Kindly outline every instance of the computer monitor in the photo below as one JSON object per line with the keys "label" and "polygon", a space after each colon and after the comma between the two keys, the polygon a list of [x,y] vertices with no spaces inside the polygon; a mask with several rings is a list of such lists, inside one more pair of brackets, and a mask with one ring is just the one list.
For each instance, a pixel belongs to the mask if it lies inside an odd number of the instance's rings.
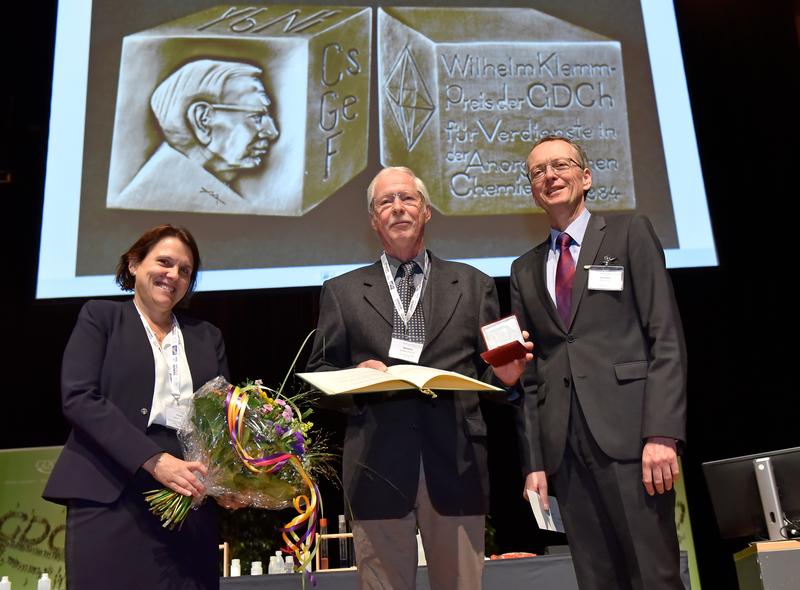
{"label": "computer monitor", "polygon": [[[745,537],[775,538],[792,538],[797,536],[797,525],[787,524],[784,518],[795,523],[800,522],[800,447],[786,449],[702,463],[704,472],[721,535],[726,539],[737,539]],[[770,485],[774,480],[774,488]]]}

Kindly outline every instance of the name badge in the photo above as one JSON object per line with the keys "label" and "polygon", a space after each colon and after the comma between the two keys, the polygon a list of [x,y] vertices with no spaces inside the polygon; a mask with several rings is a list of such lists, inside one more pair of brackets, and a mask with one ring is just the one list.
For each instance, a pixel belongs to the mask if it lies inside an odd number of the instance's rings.
{"label": "name badge", "polygon": [[419,359],[423,348],[423,344],[394,338],[392,338],[388,356],[411,363],[418,364]]}
{"label": "name badge", "polygon": [[177,430],[183,427],[184,423],[186,420],[189,408],[188,405],[181,403],[168,403],[166,410],[166,426]]}
{"label": "name badge", "polygon": [[588,290],[614,291],[622,291],[624,283],[624,267],[620,266],[590,265],[585,267],[588,271]]}

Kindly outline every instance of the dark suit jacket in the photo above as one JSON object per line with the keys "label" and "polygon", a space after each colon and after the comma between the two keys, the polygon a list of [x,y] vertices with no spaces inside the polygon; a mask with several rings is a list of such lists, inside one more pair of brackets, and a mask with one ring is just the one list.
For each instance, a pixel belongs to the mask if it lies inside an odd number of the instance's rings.
{"label": "dark suit jacket", "polygon": [[[566,444],[572,386],[577,396],[591,432],[602,451],[615,460],[640,460],[644,438],[661,435],[684,441],[686,405],[686,356],[681,324],[663,252],[650,222],[642,215],[603,216],[595,214],[590,218],[573,279],[571,327],[564,327],[547,290],[545,271],[549,239],[514,261],[511,273],[511,306],[534,343],[535,362],[529,364],[522,381],[526,393],[523,404],[523,469],[527,472],[543,470],[554,474],[561,462]],[[617,259],[610,264],[624,266],[624,288],[622,292],[587,290],[588,264],[601,265],[606,256]]]}
{"label": "dark suit jacket", "polygon": [[[348,414],[343,461],[344,489],[356,519],[382,519],[403,517],[414,507],[422,455],[426,479],[432,503],[440,513],[448,515],[483,515],[488,509],[488,479],[486,461],[486,426],[482,418],[478,393],[439,391],[436,400],[415,390],[372,394],[359,394],[337,399]],[[418,364],[458,372],[474,378],[491,378],[491,373],[478,354],[484,349],[479,327],[498,317],[498,304],[494,280],[468,265],[441,260],[431,255],[430,278],[421,302],[425,317],[426,341]],[[377,359],[389,365],[402,362],[388,357],[392,330],[393,306],[380,262],[327,281],[323,286],[319,322],[308,367],[309,371],[351,368],[368,359]]]}
{"label": "dark suit jacket", "polygon": [[[62,369],[62,410],[72,427],[72,431],[49,479],[43,497],[54,502],[65,503],[72,498],[105,503],[114,502],[147,459],[163,450],[145,434],[152,402],[155,378],[155,369],[151,345],[132,300],[121,302],[93,300],[85,304],[65,350]],[[210,323],[178,316],[194,388],[219,375],[229,375],[221,332]]]}

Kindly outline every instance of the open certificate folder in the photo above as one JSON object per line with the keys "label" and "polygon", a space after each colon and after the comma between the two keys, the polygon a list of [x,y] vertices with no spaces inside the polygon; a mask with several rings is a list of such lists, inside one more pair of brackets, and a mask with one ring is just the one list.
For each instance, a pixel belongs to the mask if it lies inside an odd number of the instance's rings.
{"label": "open certificate folder", "polygon": [[424,392],[436,390],[504,391],[502,389],[454,372],[416,365],[404,365],[391,365],[386,372],[368,368],[358,368],[310,373],[300,373],[296,375],[324,393],[330,395],[364,393],[413,389],[418,389]]}

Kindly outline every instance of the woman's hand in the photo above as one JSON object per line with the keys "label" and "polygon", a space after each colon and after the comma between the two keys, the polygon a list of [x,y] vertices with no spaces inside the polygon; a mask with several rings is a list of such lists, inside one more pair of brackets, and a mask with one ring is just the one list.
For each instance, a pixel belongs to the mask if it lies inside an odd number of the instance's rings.
{"label": "woman's hand", "polygon": [[166,487],[183,495],[188,496],[202,497],[205,492],[205,487],[195,475],[195,471],[206,477],[207,469],[202,463],[195,461],[187,462],[177,458],[165,452],[153,456],[144,463],[142,467],[160,483]]}

